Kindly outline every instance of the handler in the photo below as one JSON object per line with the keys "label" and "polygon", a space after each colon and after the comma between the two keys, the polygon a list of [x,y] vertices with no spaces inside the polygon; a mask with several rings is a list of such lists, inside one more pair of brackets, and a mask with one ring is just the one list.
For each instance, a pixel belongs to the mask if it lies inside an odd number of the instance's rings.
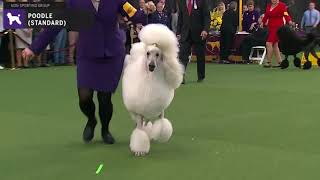
{"label": "handler", "polygon": [[[120,12],[121,16],[126,16],[135,22],[144,22],[147,16],[144,14],[153,13],[155,10],[155,6],[152,2],[148,2],[142,12],[137,10],[129,3],[125,0],[70,0],[66,2],[70,8],[79,8],[91,11],[95,14],[94,25],[88,29],[79,31],[79,40],[77,46],[77,81],[79,101],[80,108],[83,113],[88,119],[87,123],[84,129],[83,136],[83,141],[88,142],[94,138],[94,130],[97,123],[95,115],[95,105],[93,101],[93,95],[96,90],[99,104],[99,115],[102,127],[101,132],[103,140],[106,144],[113,144],[115,141],[109,130],[109,125],[113,112],[113,105],[111,99],[112,95],[115,91],[118,85],[122,71],[125,55],[125,50],[122,38],[119,31],[119,24],[117,16]],[[23,57],[29,60],[36,54],[40,54],[53,39],[59,33],[61,29],[57,28],[46,28],[30,46],[23,51]]]}

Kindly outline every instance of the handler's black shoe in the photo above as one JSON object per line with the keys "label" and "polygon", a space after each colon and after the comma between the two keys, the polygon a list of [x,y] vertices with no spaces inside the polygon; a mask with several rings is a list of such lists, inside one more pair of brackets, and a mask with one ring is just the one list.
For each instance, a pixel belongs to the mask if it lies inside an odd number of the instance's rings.
{"label": "handler's black shoe", "polygon": [[200,83],[204,81],[204,78],[200,79],[198,79],[197,82]]}
{"label": "handler's black shoe", "polygon": [[91,141],[93,139],[94,135],[94,130],[97,123],[96,119],[95,121],[88,121],[84,129],[83,134],[83,139],[85,143],[86,141],[86,143]]}
{"label": "handler's black shoe", "polygon": [[115,142],[115,141],[112,135],[109,131],[104,128],[102,128],[101,131],[101,135],[104,142],[104,143],[109,144],[114,144]]}

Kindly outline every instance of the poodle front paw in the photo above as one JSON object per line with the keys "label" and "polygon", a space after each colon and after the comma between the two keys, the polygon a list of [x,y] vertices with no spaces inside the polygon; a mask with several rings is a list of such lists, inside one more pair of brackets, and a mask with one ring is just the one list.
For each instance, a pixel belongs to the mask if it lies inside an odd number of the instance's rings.
{"label": "poodle front paw", "polygon": [[152,139],[161,142],[168,142],[170,138],[171,137],[173,132],[173,128],[171,122],[167,119],[163,118],[154,122],[153,127],[152,125],[152,130],[151,137]]}
{"label": "poodle front paw", "polygon": [[150,149],[150,140],[148,134],[144,131],[140,129],[136,128],[132,133],[130,141],[130,148],[132,152],[133,152],[135,156],[142,156],[147,155]]}

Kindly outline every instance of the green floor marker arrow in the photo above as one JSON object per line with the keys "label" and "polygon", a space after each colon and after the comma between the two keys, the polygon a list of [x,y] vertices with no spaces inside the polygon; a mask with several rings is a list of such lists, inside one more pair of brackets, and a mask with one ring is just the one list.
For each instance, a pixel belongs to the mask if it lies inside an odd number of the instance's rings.
{"label": "green floor marker arrow", "polygon": [[102,165],[101,163],[96,171],[96,174],[99,174],[103,167],[103,163]]}

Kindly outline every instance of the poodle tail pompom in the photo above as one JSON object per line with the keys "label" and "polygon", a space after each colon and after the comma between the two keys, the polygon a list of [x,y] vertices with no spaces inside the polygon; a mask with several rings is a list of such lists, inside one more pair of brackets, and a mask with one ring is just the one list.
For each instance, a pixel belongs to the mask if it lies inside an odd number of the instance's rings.
{"label": "poodle tail pompom", "polygon": [[167,119],[163,118],[158,120],[153,123],[151,137],[152,139],[161,142],[168,142],[170,138],[171,137],[173,132],[173,128],[171,122]]}

